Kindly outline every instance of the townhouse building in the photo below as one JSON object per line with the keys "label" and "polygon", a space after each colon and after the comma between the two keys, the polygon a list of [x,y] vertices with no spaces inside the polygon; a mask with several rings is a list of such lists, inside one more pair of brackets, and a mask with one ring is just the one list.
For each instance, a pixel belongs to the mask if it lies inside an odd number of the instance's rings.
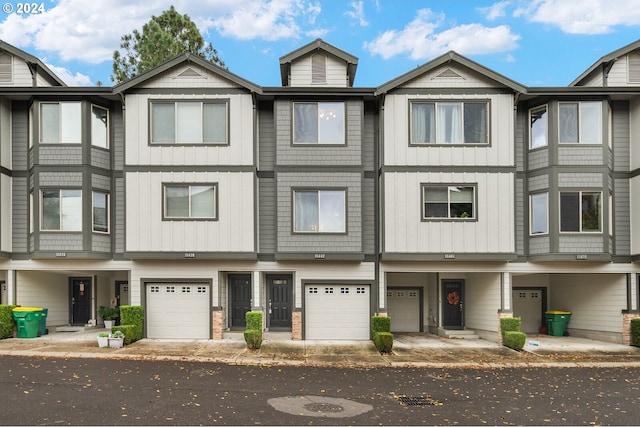
{"label": "townhouse building", "polygon": [[638,316],[638,259],[640,236],[635,228],[640,162],[636,118],[640,113],[640,41],[603,57],[567,87],[526,87],[452,51],[375,88],[355,86],[359,59],[319,38],[280,58],[281,86],[265,88],[187,52],[116,87],[69,88],[35,57],[3,42],[0,48],[0,303],[48,307],[47,326],[83,325],[96,318],[99,305],[144,305],[146,337],[216,339],[245,328],[245,312],[262,311],[266,331],[281,331],[294,339],[369,339],[371,315],[390,315],[394,332],[465,333],[499,341],[499,317],[521,316],[526,333],[539,333],[547,309],[571,310],[570,335],[628,343],[628,319]]}

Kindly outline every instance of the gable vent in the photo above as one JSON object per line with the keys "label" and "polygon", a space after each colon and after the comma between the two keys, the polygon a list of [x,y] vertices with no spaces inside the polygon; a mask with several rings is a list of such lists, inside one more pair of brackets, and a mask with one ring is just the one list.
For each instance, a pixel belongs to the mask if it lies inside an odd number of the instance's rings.
{"label": "gable vent", "polygon": [[440,73],[434,78],[449,78],[462,79],[463,77],[451,69],[449,68]]}
{"label": "gable vent", "polygon": [[322,54],[315,54],[311,57],[312,67],[312,84],[322,84],[326,83],[326,56]]}
{"label": "gable vent", "polygon": [[204,76],[203,76],[192,68],[187,68],[186,70],[179,74],[178,74],[176,78],[204,78]]}
{"label": "gable vent", "polygon": [[636,51],[628,54],[628,78],[630,83],[640,83],[640,51]]}
{"label": "gable vent", "polygon": [[0,53],[0,83],[12,83],[12,56],[6,53]]}

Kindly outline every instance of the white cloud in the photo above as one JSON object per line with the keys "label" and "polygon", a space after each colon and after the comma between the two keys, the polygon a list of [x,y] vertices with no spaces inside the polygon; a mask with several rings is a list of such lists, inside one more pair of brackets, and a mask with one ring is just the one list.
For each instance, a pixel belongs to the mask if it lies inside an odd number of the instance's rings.
{"label": "white cloud", "polygon": [[306,19],[308,23],[314,24],[316,17],[321,13],[321,7],[319,3],[300,0],[245,0],[237,3],[234,8],[221,16],[211,20],[212,26],[225,36],[246,40],[261,38],[272,41],[289,38],[299,38],[303,31],[297,21]]}
{"label": "white cloud", "polygon": [[95,84],[89,76],[83,74],[78,72],[74,73],[66,68],[53,65],[45,63],[46,66],[63,81],[69,86],[92,86]]}
{"label": "white cloud", "polygon": [[541,23],[559,27],[563,32],[573,34],[603,34],[612,32],[616,26],[640,26],[640,9],[637,5],[633,6],[629,0],[535,0],[535,1],[523,3],[515,13],[516,17],[521,16],[533,22]]}
{"label": "white cloud", "polygon": [[439,32],[435,31],[443,24],[445,17],[441,14],[436,14],[429,9],[422,9],[417,12],[417,17],[401,30],[390,30],[386,31],[370,42],[364,44],[365,49],[386,59],[399,55],[405,55],[414,60],[424,60],[452,50],[462,54],[483,54],[508,51],[516,48],[520,37],[512,32],[508,26],[486,27],[479,24],[471,24],[461,25]]}
{"label": "white cloud", "polygon": [[477,9],[485,16],[487,20],[492,21],[502,17],[506,16],[506,8],[510,5],[511,1],[501,1],[487,7]]}
{"label": "white cloud", "polygon": [[361,26],[368,26],[369,24],[365,17],[364,8],[364,4],[363,0],[353,1],[351,4],[352,10],[349,10],[344,13],[345,16],[357,22]]}

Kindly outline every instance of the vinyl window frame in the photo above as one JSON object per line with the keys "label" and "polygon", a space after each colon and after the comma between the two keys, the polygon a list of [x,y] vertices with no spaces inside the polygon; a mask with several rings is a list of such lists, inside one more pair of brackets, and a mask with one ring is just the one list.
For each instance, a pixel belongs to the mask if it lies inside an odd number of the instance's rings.
{"label": "vinyl window frame", "polygon": [[[558,192],[558,212],[559,218],[558,225],[560,234],[569,234],[573,233],[586,234],[603,234],[604,220],[603,215],[604,211],[603,200],[603,192],[596,190],[562,190]],[[578,194],[578,205],[579,209],[577,210],[579,229],[577,230],[563,230],[563,206],[562,195],[565,194]],[[598,230],[584,229],[584,210],[582,209],[583,199],[587,195],[599,195],[598,216]]]}
{"label": "vinyl window frame", "polygon": [[[39,121],[39,143],[51,145],[60,144],[81,144],[83,137],[83,110],[81,101],[45,101],[39,103],[38,107]],[[44,140],[45,132],[45,126],[51,123],[45,123],[45,115],[42,108],[48,106],[57,106],[57,140]],[[66,108],[72,106],[77,107],[77,111]],[[47,135],[53,134],[53,129],[50,133],[46,131]]]}
{"label": "vinyl window frame", "polygon": [[[218,197],[218,183],[163,183],[162,188],[162,195],[163,205],[162,207],[163,221],[217,221],[218,219],[219,208]],[[213,190],[213,201],[212,216],[193,216],[193,202],[194,194],[192,190],[199,187],[211,187]],[[184,216],[173,216],[169,215],[169,209],[167,195],[167,189],[178,188],[187,189],[188,193],[188,207],[187,205],[188,215]]]}
{"label": "vinyl window frame", "polygon": [[[491,100],[487,99],[459,100],[461,99],[440,99],[436,100],[426,99],[410,99],[408,110],[409,119],[408,132],[409,145],[418,147],[423,146],[490,146],[491,138],[491,109],[492,105]],[[460,104],[460,142],[448,142],[444,141],[440,138],[441,132],[438,125],[440,112],[439,105],[445,106],[446,104],[453,105]],[[466,141],[465,120],[465,105],[474,105],[485,105],[484,124],[484,142]],[[429,141],[418,141],[414,140],[415,131],[414,126],[415,118],[414,105],[421,105],[433,105],[432,120],[431,126],[433,129],[426,133],[433,134],[429,137]]]}
{"label": "vinyl window frame", "polygon": [[[81,188],[66,188],[62,189],[58,188],[45,189],[41,189],[39,198],[40,202],[40,210],[39,230],[43,232],[82,232],[83,228],[83,193]],[[58,192],[58,228],[45,228],[45,193],[54,193]],[[77,228],[65,228],[65,215],[73,219],[72,210],[77,207],[77,214],[73,223],[79,224]],[[69,200],[80,198],[78,202],[74,203]],[[47,222],[52,221],[50,218]],[[65,204],[65,199],[68,200]]]}
{"label": "vinyl window frame", "polygon": [[[148,103],[149,127],[149,145],[154,146],[181,145],[212,146],[225,146],[230,145],[230,100],[226,98],[216,98],[214,99],[182,99],[178,100],[168,99],[150,99]],[[222,121],[225,127],[223,141],[205,141],[205,128],[207,121],[205,115],[205,105],[223,105],[225,106],[224,110],[225,116]],[[198,139],[181,141],[178,141],[180,131],[189,128],[188,124],[183,123],[181,129],[180,114],[180,104],[186,108],[186,104],[199,104],[200,108],[199,116],[200,120],[198,127],[200,130]],[[172,117],[173,123],[173,140],[155,140],[156,137],[155,132],[156,111],[153,107],[161,105],[168,106],[173,105]]]}
{"label": "vinyl window frame", "polygon": [[[458,183],[421,183],[421,201],[420,205],[421,211],[420,217],[422,222],[441,222],[445,221],[462,222],[470,222],[477,221],[478,203],[477,184],[470,184],[466,183],[462,184]],[[471,189],[473,193],[471,202],[473,213],[467,216],[451,216],[452,206],[457,203],[452,202],[451,192],[453,188],[458,188]],[[447,216],[427,216],[427,191],[430,189],[446,189],[447,193],[447,199],[446,204],[447,212]],[[437,204],[444,204],[444,201],[441,201]],[[434,204],[437,202],[432,202],[430,203]]]}
{"label": "vinyl window frame", "polygon": [[[105,149],[109,149],[110,145],[110,112],[108,108],[95,104],[91,104],[90,109],[90,116],[91,138],[91,143],[93,147]],[[97,118],[94,113],[94,109],[104,110],[105,114],[106,120],[104,132],[104,145],[96,143],[96,132],[95,125]]]}
{"label": "vinyl window frame", "polygon": [[[549,143],[549,109],[547,104],[545,104],[529,109],[528,115],[529,119],[529,149],[533,150],[541,148],[548,147]],[[534,145],[534,141],[536,141],[536,135],[534,135],[534,123],[533,118],[535,113],[542,112],[540,111],[544,111],[544,122],[545,126],[544,133],[544,142],[540,144]]]}
{"label": "vinyl window frame", "polygon": [[[110,213],[110,195],[108,192],[97,190],[92,190],[92,232],[102,234],[110,234],[110,220],[111,222]],[[96,229],[96,195],[100,195],[104,196],[105,207],[104,208],[105,210],[106,230]]]}
{"label": "vinyl window frame", "polygon": [[[529,195],[529,236],[545,236],[549,234],[549,223],[550,219],[549,214],[549,192],[542,192],[538,193],[533,193]],[[538,221],[534,221],[534,217],[536,217],[536,213],[534,210],[534,198],[542,197],[540,196],[545,196],[544,205],[544,211],[545,231],[534,231],[534,224]]]}
{"label": "vinyl window frame", "polygon": [[[558,104],[557,121],[558,143],[562,145],[589,145],[593,146],[602,144],[603,140],[603,118],[604,110],[602,105],[602,101],[560,101]],[[563,127],[562,106],[577,105],[576,122],[574,131],[576,132],[576,141],[563,141]],[[596,141],[592,141],[586,140],[586,126],[589,126],[592,121],[584,118],[582,114],[586,115],[588,110],[584,107],[589,106],[599,106],[599,115],[597,123],[597,128],[595,131],[597,136]]]}
{"label": "vinyl window frame", "polygon": [[[347,111],[346,102],[342,101],[294,101],[292,104],[292,119],[291,137],[292,145],[298,147],[315,147],[338,146],[347,146],[347,121],[346,123]],[[322,108],[328,109],[331,104],[340,106],[341,114],[342,128],[336,133],[341,133],[340,140],[330,141],[322,141],[321,134],[322,112]],[[296,108],[303,105],[316,105],[316,119],[315,140],[305,141],[300,139],[299,132],[297,131],[298,113]]]}
{"label": "vinyl window frame", "polygon": [[[292,232],[295,234],[348,234],[348,190],[345,188],[292,188]],[[342,193],[342,229],[338,230],[330,230],[326,231],[322,230],[322,215],[321,194],[324,193]],[[317,193],[317,223],[315,229],[298,229],[298,202],[297,195],[304,193]]]}

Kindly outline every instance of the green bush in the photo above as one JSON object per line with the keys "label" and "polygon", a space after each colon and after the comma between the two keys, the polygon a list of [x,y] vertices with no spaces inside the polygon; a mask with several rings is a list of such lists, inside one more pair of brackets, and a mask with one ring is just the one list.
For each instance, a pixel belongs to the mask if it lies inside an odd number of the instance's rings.
{"label": "green bush", "polygon": [[131,342],[134,342],[143,338],[144,312],[144,307],[138,306],[122,305],[124,306],[120,306],[120,321],[121,325],[131,325],[134,327],[133,332],[131,335]]}
{"label": "green bush", "polygon": [[505,332],[512,331],[520,332],[521,322],[521,318],[519,317],[513,317],[511,318],[501,318],[500,321],[501,331],[504,337]]}
{"label": "green bush", "polygon": [[16,306],[12,305],[0,305],[0,339],[12,338],[15,325],[15,319],[14,321],[12,310]]}
{"label": "green bush", "polygon": [[118,331],[122,332],[124,335],[124,344],[131,344],[135,335],[135,325],[118,325],[120,326],[116,326],[112,327],[111,332],[114,333]]}
{"label": "green bush", "polygon": [[119,309],[118,307],[102,306],[100,306],[98,310],[99,315],[104,319],[102,320],[114,320],[120,316]]}
{"label": "green bush", "polygon": [[380,332],[390,332],[391,322],[391,318],[384,316],[372,316],[371,322],[371,326],[373,334]]}
{"label": "green bush", "polygon": [[262,311],[250,311],[246,313],[246,330],[262,330]]}
{"label": "green bush", "polygon": [[640,318],[633,318],[635,319],[631,319],[631,345],[640,347]]}
{"label": "green bush", "polygon": [[244,331],[244,338],[247,344],[247,347],[251,350],[255,350],[260,349],[263,337],[262,330],[252,329],[248,329]]}
{"label": "green bush", "polygon": [[503,334],[503,345],[512,349],[516,350],[520,350],[524,347],[526,340],[526,334],[522,332],[518,331],[504,331]]}
{"label": "green bush", "polygon": [[389,353],[392,351],[393,343],[393,335],[389,332],[375,332],[373,336],[373,341],[375,346],[378,351],[385,353]]}

